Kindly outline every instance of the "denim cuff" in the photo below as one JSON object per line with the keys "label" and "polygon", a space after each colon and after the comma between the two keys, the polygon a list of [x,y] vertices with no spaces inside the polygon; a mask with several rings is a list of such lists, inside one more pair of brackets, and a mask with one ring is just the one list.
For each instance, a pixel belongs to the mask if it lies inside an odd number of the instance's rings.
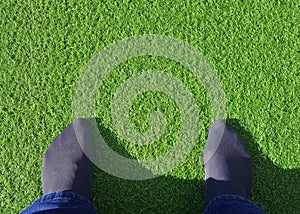
{"label": "denim cuff", "polygon": [[256,204],[249,200],[243,197],[238,195],[227,194],[223,194],[217,196],[210,201],[206,207],[204,213],[207,214],[230,213],[233,214],[243,213],[244,214],[266,214],[266,212],[265,212],[259,208]]}
{"label": "denim cuff", "polygon": [[60,192],[54,192],[47,194],[44,195],[35,201],[29,207],[22,211],[21,210],[21,214],[43,213],[71,213],[75,214],[79,213],[88,214],[95,214],[96,212],[92,204],[88,199],[81,195],[68,191],[64,191]]}

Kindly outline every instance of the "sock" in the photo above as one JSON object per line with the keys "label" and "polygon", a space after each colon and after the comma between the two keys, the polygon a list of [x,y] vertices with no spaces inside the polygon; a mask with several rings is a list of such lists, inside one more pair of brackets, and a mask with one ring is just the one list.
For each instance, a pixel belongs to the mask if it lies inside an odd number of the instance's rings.
{"label": "sock", "polygon": [[[79,119],[67,127],[63,131],[50,145],[44,157],[42,169],[42,185],[44,194],[59,191],[70,191],[84,196],[90,200],[92,199],[92,194],[91,190],[92,182],[92,164],[91,162],[84,153],[80,145],[85,146],[90,146],[92,143],[92,138],[89,131],[90,129],[89,123],[83,119]],[[81,143],[79,145],[79,138]]]}
{"label": "sock", "polygon": [[222,194],[233,194],[242,196],[246,198],[249,196],[252,184],[252,159],[239,136],[234,129],[221,120],[217,120],[212,125],[209,130],[208,138],[206,144],[203,155],[204,166],[205,168],[206,190],[206,204],[216,196]]}

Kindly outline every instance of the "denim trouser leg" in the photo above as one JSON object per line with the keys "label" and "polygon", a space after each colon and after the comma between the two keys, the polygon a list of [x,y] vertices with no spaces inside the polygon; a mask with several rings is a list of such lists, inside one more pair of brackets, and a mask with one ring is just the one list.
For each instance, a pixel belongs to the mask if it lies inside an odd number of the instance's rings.
{"label": "denim trouser leg", "polygon": [[255,204],[249,200],[240,196],[236,195],[227,195],[223,194],[225,195],[220,195],[216,197],[211,201],[209,203],[206,207],[204,213],[207,214],[265,214],[267,213],[262,210]]}
{"label": "denim trouser leg", "polygon": [[[72,214],[95,214],[96,212],[91,202],[82,196],[71,192],[53,192],[45,195],[38,199],[30,206],[21,212],[21,214],[39,214]],[[212,200],[206,207],[204,213],[207,214],[228,214],[226,213],[235,214],[266,214],[259,207],[249,200],[237,195],[219,195]]]}
{"label": "denim trouser leg", "polygon": [[63,192],[55,192],[47,194],[38,199],[31,205],[27,208],[25,210],[21,211],[21,214],[77,214],[95,214],[96,212],[93,206],[89,200],[82,196],[72,192],[65,191]]}

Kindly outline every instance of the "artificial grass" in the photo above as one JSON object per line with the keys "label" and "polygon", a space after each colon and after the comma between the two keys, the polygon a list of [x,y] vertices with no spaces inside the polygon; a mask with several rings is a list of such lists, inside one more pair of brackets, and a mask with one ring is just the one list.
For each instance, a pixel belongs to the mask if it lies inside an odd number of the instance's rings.
{"label": "artificial grass", "polygon": [[[221,2],[209,1],[108,1],[104,2],[94,1],[26,1],[20,2],[8,0],[0,4],[0,94],[0,115],[2,119],[0,126],[0,167],[1,172],[0,183],[0,213],[16,213],[27,206],[42,194],[40,176],[40,171],[43,155],[49,144],[72,119],[72,98],[76,83],[82,70],[89,59],[110,43],[131,36],[143,34],[159,34],[178,38],[194,46],[211,62],[220,79],[226,96],[228,121],[239,131],[254,157],[255,179],[251,199],[269,213],[296,213],[300,210],[299,179],[300,154],[299,95],[299,26],[300,10],[298,1],[225,1]],[[131,181],[113,177],[98,169],[94,172],[94,200],[99,213],[201,213],[203,209],[204,195],[204,173],[200,159],[209,126],[211,122],[209,100],[201,83],[180,64],[160,57],[148,56],[130,60],[119,65],[107,78],[104,85],[100,86],[96,105],[96,116],[103,134],[112,148],[125,156],[136,158],[150,158],[158,156],[166,152],[178,134],[179,118],[178,109],[166,95],[152,92],[141,95],[132,104],[131,119],[136,128],[143,132],[148,127],[147,119],[153,110],[164,112],[168,120],[167,132],[160,141],[147,148],[138,148],[122,140],[115,132],[110,116],[110,102],[114,92],[121,83],[134,74],[148,70],[162,70],[173,75],[184,83],[194,96],[199,107],[201,121],[198,140],[188,158],[176,169],[165,176],[145,181]]]}

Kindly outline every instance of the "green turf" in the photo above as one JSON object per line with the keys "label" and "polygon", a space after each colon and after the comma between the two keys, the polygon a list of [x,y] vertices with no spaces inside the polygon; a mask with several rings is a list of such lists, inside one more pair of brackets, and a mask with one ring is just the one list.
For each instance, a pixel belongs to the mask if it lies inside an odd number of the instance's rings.
{"label": "green turf", "polygon": [[[0,119],[0,173],[0,213],[16,213],[30,204],[42,194],[40,176],[40,171],[43,155],[49,144],[57,134],[72,121],[72,98],[76,83],[82,70],[91,57],[108,45],[118,40],[131,36],[145,34],[159,34],[178,38],[194,46],[211,62],[220,79],[226,95],[228,121],[239,131],[254,157],[255,179],[251,199],[269,213],[298,213],[300,209],[300,146],[299,103],[300,35],[299,31],[300,9],[298,0],[273,1],[267,0],[257,1],[208,1],[188,0],[166,1],[122,1],[109,0],[104,2],[80,0],[62,1],[17,1],[7,0],[0,3]],[[178,110],[175,104],[165,94],[150,92],[136,98],[131,107],[131,122],[140,132],[148,129],[147,119],[152,111],[157,110],[165,114],[168,122],[167,131],[163,137],[152,146],[140,148],[123,141],[115,132],[110,116],[110,104],[113,94],[120,84],[133,74],[148,70],[162,70],[173,75],[183,82],[194,96],[200,109],[201,129],[194,149],[187,159],[173,171],[164,176],[146,181],[135,181],[125,180],[111,176],[98,169],[94,172],[94,200],[99,213],[199,213],[203,212],[204,192],[204,171],[199,160],[211,121],[209,100],[202,84],[181,65],[165,58],[148,56],[130,60],[121,64],[110,73],[98,94],[96,115],[102,132],[111,147],[123,155],[140,159],[157,157],[167,151],[177,136],[180,123]]]}

